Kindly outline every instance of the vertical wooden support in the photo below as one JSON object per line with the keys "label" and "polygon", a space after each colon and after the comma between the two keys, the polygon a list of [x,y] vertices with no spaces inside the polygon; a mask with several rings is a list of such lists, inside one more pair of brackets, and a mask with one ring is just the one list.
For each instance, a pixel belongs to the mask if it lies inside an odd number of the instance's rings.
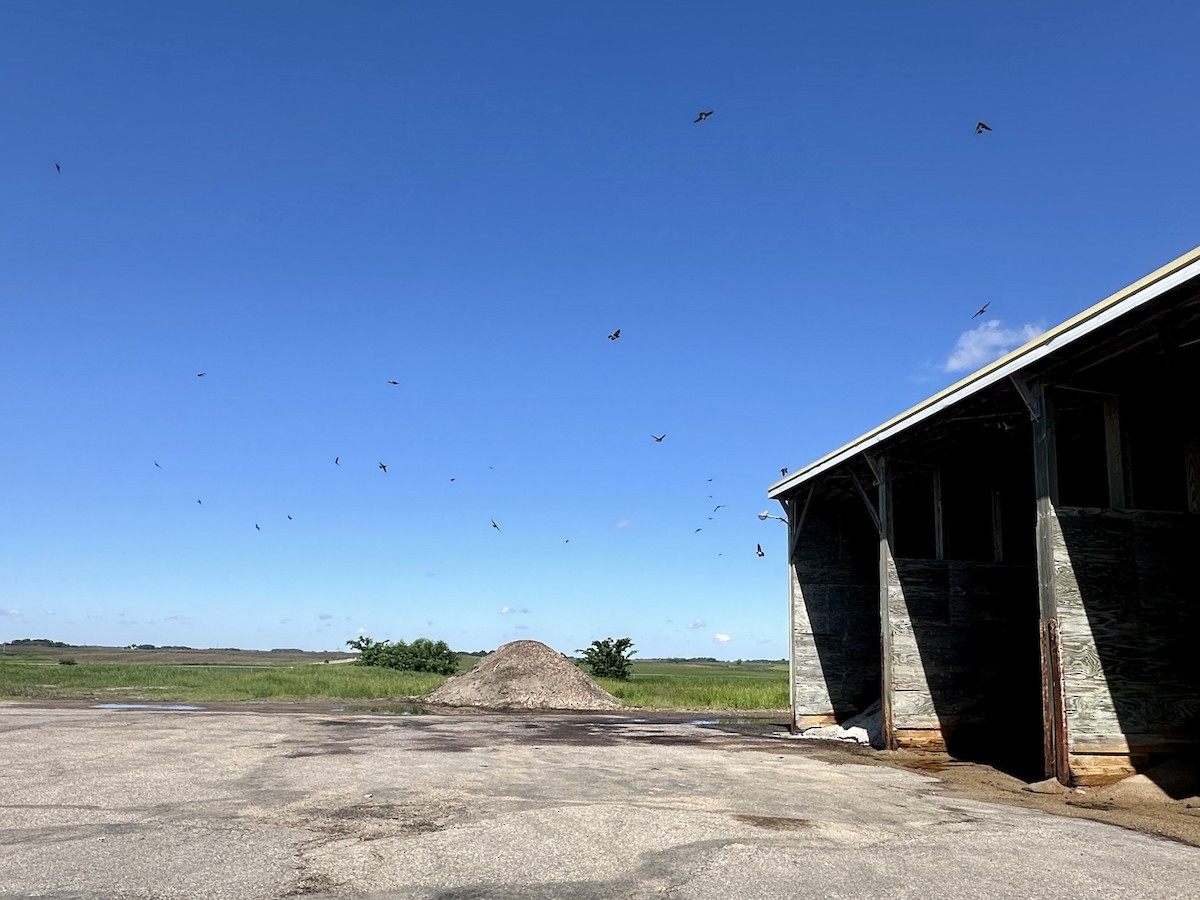
{"label": "vertical wooden support", "polygon": [[999,563],[1004,562],[1003,541],[1003,527],[1002,500],[1000,489],[993,485],[991,492],[991,502],[993,549],[994,562]]}
{"label": "vertical wooden support", "polygon": [[881,675],[881,707],[883,736],[885,748],[895,750],[895,735],[892,712],[893,686],[892,653],[892,638],[889,607],[889,573],[893,540],[893,517],[891,479],[891,468],[885,458],[877,457],[873,464],[878,480],[879,552],[879,588]]}
{"label": "vertical wooden support", "polygon": [[1187,511],[1192,514],[1200,514],[1200,437],[1192,433],[1186,440],[1184,448],[1184,456],[1187,503]]}
{"label": "vertical wooden support", "polygon": [[[796,656],[795,607],[799,590],[795,559],[795,550],[799,535],[799,529],[802,523],[798,523],[795,514],[795,501],[785,500],[783,504],[788,522],[788,619],[789,651],[788,655],[789,701],[791,712],[790,730],[793,734],[797,731],[796,714]],[[811,498],[812,487],[808,497]]]}
{"label": "vertical wooden support", "polygon": [[1123,450],[1117,396],[1111,396],[1104,400],[1104,426],[1108,474],[1109,508],[1122,509],[1127,507],[1125,469],[1123,459]]}
{"label": "vertical wooden support", "polygon": [[1053,549],[1053,535],[1057,497],[1057,483],[1053,404],[1044,384],[1039,383],[1032,386],[1034,472],[1037,503],[1036,531],[1044,742],[1044,769],[1046,775],[1055,777],[1067,784],[1070,778],[1063,694],[1063,682],[1059,644]]}
{"label": "vertical wooden support", "polygon": [[935,537],[935,559],[942,562],[945,558],[943,507],[941,468],[936,466],[932,471],[933,514]]}

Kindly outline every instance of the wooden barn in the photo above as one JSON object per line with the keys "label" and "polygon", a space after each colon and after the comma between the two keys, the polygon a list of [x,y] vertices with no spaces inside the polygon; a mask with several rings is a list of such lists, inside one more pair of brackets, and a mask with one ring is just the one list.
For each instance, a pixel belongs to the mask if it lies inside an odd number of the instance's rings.
{"label": "wooden barn", "polygon": [[1200,566],[1200,247],[848,444],[772,485],[768,495],[783,504],[789,532],[792,727],[796,730],[842,721],[880,700],[888,747],[937,749],[1029,776],[1044,774],[1072,784],[1101,783],[1138,771],[1178,754],[1200,752],[1200,589],[1195,566]]}

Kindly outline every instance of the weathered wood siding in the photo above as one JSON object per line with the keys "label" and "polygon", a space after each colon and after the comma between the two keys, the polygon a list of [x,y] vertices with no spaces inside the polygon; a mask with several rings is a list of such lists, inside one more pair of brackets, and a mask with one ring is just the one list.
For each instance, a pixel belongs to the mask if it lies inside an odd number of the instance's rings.
{"label": "weathered wood siding", "polygon": [[892,722],[898,746],[937,747],[930,732],[940,732],[944,748],[963,755],[987,755],[987,746],[1001,744],[1020,727],[1040,742],[1040,716],[1036,576],[1032,565],[979,562],[887,559],[887,606],[891,637]]}
{"label": "weathered wood siding", "polygon": [[[1107,510],[1061,507],[1056,510],[1053,532],[1054,584],[1060,628],[1068,746],[1077,782],[1116,776],[1149,762],[1151,754],[1176,752],[1183,746],[1200,744],[1200,590],[1194,568],[1200,557],[1200,529],[1194,516],[1182,513]],[[1119,757],[1107,760],[1090,758],[1097,754]]]}
{"label": "weathered wood siding", "polygon": [[807,514],[794,550],[792,578],[792,656],[794,675],[794,721],[799,727],[845,720],[880,697],[880,662],[876,541],[863,526],[864,511],[814,502]]}

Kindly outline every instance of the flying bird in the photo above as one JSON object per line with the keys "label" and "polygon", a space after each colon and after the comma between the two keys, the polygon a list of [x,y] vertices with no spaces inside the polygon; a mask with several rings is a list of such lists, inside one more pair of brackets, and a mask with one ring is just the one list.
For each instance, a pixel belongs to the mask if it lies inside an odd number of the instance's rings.
{"label": "flying bird", "polygon": [[984,131],[993,131],[985,122],[979,121],[976,126],[975,133],[980,134]]}
{"label": "flying bird", "polygon": [[787,467],[783,467],[780,471],[781,471],[781,476],[785,476],[787,475],[789,470]]}
{"label": "flying bird", "polygon": [[290,520],[293,520],[293,517],[290,514],[286,517]]}
{"label": "flying bird", "polygon": [[614,341],[620,338],[621,333],[621,329],[619,328],[612,333],[608,336],[609,341]]}
{"label": "flying bird", "polygon": [[498,531],[502,530],[500,528],[494,519],[490,519],[492,527]]}
{"label": "flying bird", "polygon": [[387,466],[381,462],[379,463],[379,467],[385,474],[387,471]]}
{"label": "flying bird", "polygon": [[762,548],[760,544],[756,544],[756,552],[757,556],[761,557],[765,557],[765,553]]}
{"label": "flying bird", "polygon": [[389,380],[387,383],[390,385],[399,385],[399,382],[395,380]]}
{"label": "flying bird", "polygon": [[990,305],[990,300],[982,306],[973,314],[972,319],[981,315],[987,310]]}
{"label": "flying bird", "polygon": [[721,504],[714,507],[713,512],[715,512],[726,505],[722,504]]}
{"label": "flying bird", "polygon": [[712,115],[714,111],[700,111],[697,117],[694,121],[694,123],[698,123],[703,121]]}
{"label": "flying bird", "polygon": [[661,443],[665,439],[666,435],[665,433],[660,436],[656,436],[652,434],[651,436],[655,442]]}
{"label": "flying bird", "polygon": [[702,528],[697,528],[694,533],[698,533],[702,531]]}
{"label": "flying bird", "polygon": [[256,522],[255,526],[256,530],[261,530],[259,525]]}
{"label": "flying bird", "polygon": [[340,456],[336,456],[335,459],[335,465],[340,465]]}
{"label": "flying bird", "polygon": [[202,502],[199,498],[197,501],[198,505],[202,505]]}
{"label": "flying bird", "polygon": [[207,373],[205,372],[199,372],[201,373],[197,373],[197,377],[205,377]]}
{"label": "flying bird", "polygon": [[451,477],[450,480],[450,482],[454,482],[456,479],[455,477]]}
{"label": "flying bird", "polygon": [[162,468],[160,464],[159,464],[155,461],[154,463],[155,467]]}

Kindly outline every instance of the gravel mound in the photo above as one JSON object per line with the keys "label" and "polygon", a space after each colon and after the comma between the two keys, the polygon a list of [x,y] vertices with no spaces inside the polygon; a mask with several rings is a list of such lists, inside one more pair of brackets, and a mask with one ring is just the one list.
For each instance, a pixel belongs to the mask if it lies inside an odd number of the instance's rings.
{"label": "gravel mound", "polygon": [[621,708],[621,702],[600,687],[578,667],[545,644],[530,639],[506,643],[484,658],[469,672],[450,678],[425,698],[428,702],[453,706],[468,706],[501,709],[603,710]]}

